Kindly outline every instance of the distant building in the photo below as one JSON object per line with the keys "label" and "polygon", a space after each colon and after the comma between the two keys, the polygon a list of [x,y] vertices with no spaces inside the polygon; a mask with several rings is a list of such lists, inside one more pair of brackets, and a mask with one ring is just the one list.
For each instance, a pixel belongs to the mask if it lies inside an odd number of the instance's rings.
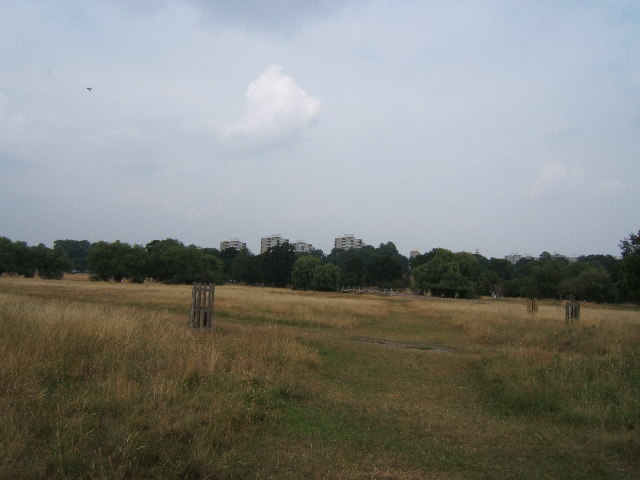
{"label": "distant building", "polygon": [[220,251],[233,248],[238,250],[238,251],[242,250],[246,250],[246,244],[245,242],[241,242],[240,240],[236,238],[232,238],[232,239],[227,240],[220,243]]}
{"label": "distant building", "polygon": [[289,243],[289,239],[285,239],[279,234],[273,234],[268,237],[261,237],[261,244],[260,253],[265,253],[268,249],[285,243]]}
{"label": "distant building", "polygon": [[420,254],[419,250],[416,249],[411,251],[409,257],[410,259],[420,255]]}
{"label": "distant building", "polygon": [[519,260],[526,259],[531,259],[532,257],[528,255],[513,254],[503,257],[507,260],[512,264],[515,265]]}
{"label": "distant building", "polygon": [[558,259],[564,259],[568,261],[570,263],[574,263],[578,261],[578,257],[574,255],[570,256],[566,256],[558,253],[551,254],[551,258]]}
{"label": "distant building", "polygon": [[[515,265],[519,260],[526,259],[531,259],[535,258],[530,255],[511,254],[503,257],[511,263]],[[557,253],[548,255],[552,259],[566,259],[569,263],[573,263],[578,261],[578,257],[574,255],[572,256],[567,256]]]}
{"label": "distant building", "polygon": [[308,243],[306,243],[302,240],[299,240],[291,244],[296,252],[303,253],[310,252],[314,249],[312,244]]}
{"label": "distant building", "polygon": [[357,248],[355,249],[362,248],[364,245],[362,239],[355,238],[353,234],[345,234],[344,236],[335,238],[334,247],[338,249],[346,249]]}

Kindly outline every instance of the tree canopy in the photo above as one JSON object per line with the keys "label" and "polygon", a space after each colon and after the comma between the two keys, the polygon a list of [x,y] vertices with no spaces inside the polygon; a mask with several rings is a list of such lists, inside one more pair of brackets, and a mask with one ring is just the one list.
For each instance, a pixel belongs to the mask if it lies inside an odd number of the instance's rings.
{"label": "tree canopy", "polygon": [[575,262],[543,251],[537,258],[523,258],[514,264],[505,259],[487,258],[477,253],[453,252],[444,248],[435,248],[409,259],[399,253],[393,242],[382,243],[377,247],[369,246],[344,250],[334,249],[326,257],[321,250],[298,254],[290,244],[278,245],[256,256],[247,250],[204,248],[193,245],[186,246],[176,239],[153,240],[145,246],[128,244],[120,241],[91,243],[87,240],[55,240],[53,249],[41,244],[34,246],[0,236],[0,273],[52,279],[61,278],[65,271],[89,271],[94,279],[139,282],[149,279],[166,283],[231,282],[332,291],[342,286],[374,286],[382,288],[403,288],[411,286],[418,290],[445,297],[467,297],[484,295],[549,298],[573,297],[577,299],[603,302],[640,301],[640,231],[630,234],[619,242],[621,258],[598,254],[581,256]]}

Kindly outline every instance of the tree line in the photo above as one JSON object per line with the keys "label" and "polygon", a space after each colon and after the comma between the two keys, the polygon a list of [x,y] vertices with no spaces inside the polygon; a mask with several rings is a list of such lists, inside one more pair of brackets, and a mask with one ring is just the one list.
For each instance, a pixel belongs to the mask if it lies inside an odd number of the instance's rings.
{"label": "tree line", "polygon": [[524,258],[513,264],[507,260],[463,252],[453,252],[444,248],[436,248],[410,259],[400,254],[392,242],[346,250],[334,249],[326,256],[321,250],[298,254],[290,244],[281,244],[255,256],[248,250],[204,248],[185,244],[175,239],[155,240],[144,246],[117,241],[92,243],[86,240],[56,240],[52,249],[44,245],[30,246],[23,242],[0,237],[0,273],[58,279],[66,272],[89,272],[93,280],[143,282],[148,279],[171,284],[187,284],[198,282],[222,284],[226,282],[285,287],[303,290],[335,291],[342,287],[376,286],[380,288],[411,289],[436,296],[466,298],[488,295],[495,296],[550,298],[566,297],[601,302],[640,301],[640,234],[631,234],[620,242],[621,259],[610,255],[586,255],[572,262],[565,258],[544,252],[537,258]]}

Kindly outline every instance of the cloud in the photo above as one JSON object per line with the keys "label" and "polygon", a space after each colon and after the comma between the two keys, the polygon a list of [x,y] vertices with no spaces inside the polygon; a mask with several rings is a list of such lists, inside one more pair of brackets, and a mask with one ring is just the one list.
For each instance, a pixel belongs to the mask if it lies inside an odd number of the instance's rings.
{"label": "cloud", "polygon": [[32,132],[29,144],[25,143],[24,139],[27,135],[29,124],[27,116],[20,111],[16,111],[11,104],[7,96],[0,92],[0,154],[22,157],[34,141],[35,132]]}
{"label": "cloud", "polygon": [[261,0],[236,0],[232,2],[220,0],[191,0],[192,5],[199,6],[203,15],[207,20],[219,23],[234,23],[247,26],[253,29],[258,28],[269,31],[296,30],[309,23],[324,19],[344,9],[346,4],[342,2],[336,2],[329,0],[307,0],[303,2],[296,0],[281,0],[277,2],[265,2]]}
{"label": "cloud", "polygon": [[321,101],[310,96],[298,86],[294,78],[283,74],[279,65],[271,65],[259,77],[250,84],[247,90],[245,111],[241,119],[223,129],[223,139],[226,145],[233,149],[248,150],[278,146],[296,141],[309,128],[320,112]]}
{"label": "cloud", "polygon": [[625,184],[617,178],[613,178],[606,180],[598,181],[595,185],[597,192],[607,195],[615,195],[620,193],[625,190]]}
{"label": "cloud", "polygon": [[574,190],[581,182],[585,172],[579,167],[567,167],[562,161],[551,161],[543,163],[539,176],[532,182],[530,187],[526,192],[528,196],[535,197],[539,197],[548,194],[554,194],[568,190]]}
{"label": "cloud", "polygon": [[553,196],[565,193],[574,193],[579,191],[597,194],[601,196],[615,196],[624,192],[626,188],[625,184],[617,178],[613,178],[597,180],[587,173],[579,166],[569,167],[562,162],[558,161],[550,161],[543,164],[538,177],[532,182],[530,187],[526,192],[527,196],[534,197]]}

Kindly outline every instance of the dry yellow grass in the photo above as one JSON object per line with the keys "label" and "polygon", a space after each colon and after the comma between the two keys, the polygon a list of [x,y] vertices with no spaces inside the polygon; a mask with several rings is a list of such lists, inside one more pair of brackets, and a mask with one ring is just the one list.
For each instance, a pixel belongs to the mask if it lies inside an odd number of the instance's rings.
{"label": "dry yellow grass", "polygon": [[192,288],[186,286],[116,284],[75,280],[53,281],[2,277],[0,287],[0,478],[261,478],[268,479],[565,478],[634,478],[640,473],[638,428],[629,430],[634,421],[635,368],[640,340],[640,311],[584,307],[579,325],[566,329],[561,303],[544,302],[534,318],[520,301],[447,301],[439,299],[356,296],[234,286],[216,288],[216,319],[213,331],[194,331],[186,328]]}

